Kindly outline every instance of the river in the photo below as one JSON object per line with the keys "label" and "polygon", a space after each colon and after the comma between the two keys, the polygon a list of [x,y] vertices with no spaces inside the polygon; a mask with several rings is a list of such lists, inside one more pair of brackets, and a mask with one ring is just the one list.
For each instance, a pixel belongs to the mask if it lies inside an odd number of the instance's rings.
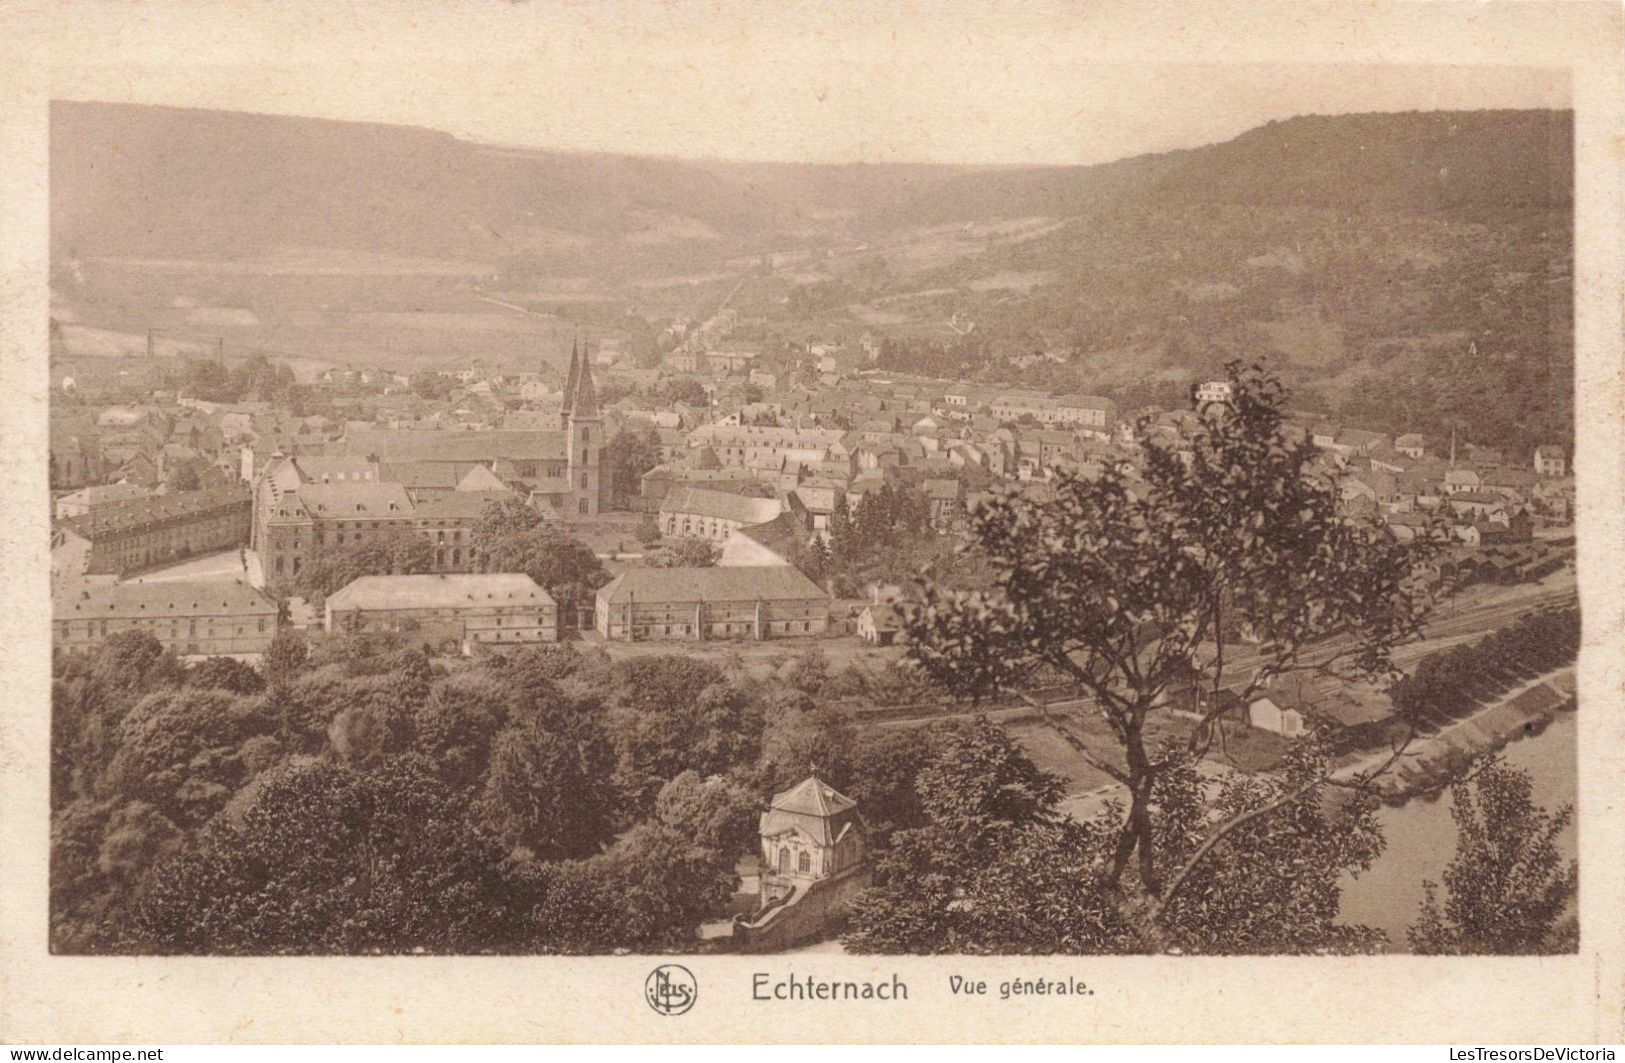
{"label": "river", "polygon": [[[1413,800],[1399,807],[1382,807],[1378,814],[1388,846],[1369,871],[1344,879],[1340,921],[1380,928],[1387,933],[1398,951],[1406,950],[1405,929],[1414,922],[1422,901],[1422,880],[1438,881],[1455,850],[1455,829],[1450,813],[1449,791],[1434,798]],[[1539,734],[1510,743],[1503,752],[1506,763],[1532,773],[1535,801],[1549,810],[1576,800],[1577,778],[1576,713],[1563,711]],[[1575,837],[1572,826],[1561,838],[1566,857],[1575,856]]]}

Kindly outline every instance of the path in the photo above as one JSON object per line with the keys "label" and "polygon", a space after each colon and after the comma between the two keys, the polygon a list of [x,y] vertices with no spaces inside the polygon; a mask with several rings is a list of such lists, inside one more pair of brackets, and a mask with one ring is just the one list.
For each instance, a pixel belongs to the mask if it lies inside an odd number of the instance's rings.
{"label": "path", "polygon": [[[1568,664],[1523,683],[1499,695],[1471,714],[1449,724],[1433,734],[1413,740],[1406,751],[1406,758],[1423,758],[1431,754],[1452,749],[1452,738],[1458,738],[1460,730],[1485,723],[1492,715],[1501,711],[1511,702],[1530,690],[1543,684],[1554,683],[1575,672],[1576,665]],[[1339,765],[1338,772],[1340,776],[1349,777],[1378,768],[1392,756],[1390,750],[1377,750]],[[1472,746],[1482,745],[1480,741],[1471,741]],[[1520,727],[1526,721],[1515,721]]]}

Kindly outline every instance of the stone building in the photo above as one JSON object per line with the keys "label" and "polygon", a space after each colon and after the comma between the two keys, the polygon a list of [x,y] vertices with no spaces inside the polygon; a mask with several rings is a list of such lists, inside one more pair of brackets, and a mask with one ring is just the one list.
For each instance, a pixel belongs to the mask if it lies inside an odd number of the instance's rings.
{"label": "stone building", "polygon": [[85,514],[59,521],[52,537],[53,564],[58,557],[76,556],[79,571],[68,575],[120,575],[179,561],[191,556],[245,546],[249,537],[252,500],[245,486],[238,484],[206,490],[131,498],[102,505]]}
{"label": "stone building", "polygon": [[751,915],[737,917],[733,926],[735,947],[747,952],[776,951],[827,935],[849,904],[870,883],[863,826],[856,803],[818,778],[815,773],[796,786],[775,795],[759,826],[760,853],[759,908]]}
{"label": "stone building", "polygon": [[793,566],[765,566],[629,569],[597,591],[594,627],[602,638],[627,641],[651,639],[760,639],[824,635],[829,625],[829,596]]}
{"label": "stone building", "polygon": [[143,486],[126,483],[109,484],[88,486],[55,498],[54,515],[58,520],[86,516],[112,505],[137,499],[152,497],[155,492]]}
{"label": "stone building", "polygon": [[169,650],[185,656],[262,654],[277,631],[277,606],[270,598],[240,580],[235,582],[191,581],[136,582],[106,585],[82,585],[57,595],[53,602],[53,649],[64,651],[90,649],[118,631],[137,630],[153,635]]}
{"label": "stone building", "polygon": [[793,788],[775,795],[768,811],[762,814],[759,831],[762,849],[761,896],[764,903],[795,886],[830,877],[861,865],[865,854],[856,802],[835,790],[813,774]]}
{"label": "stone building", "polygon": [[557,641],[557,607],[549,593],[523,573],[364,576],[326,598],[324,624],[327,631],[384,630],[412,632],[431,644],[454,641],[463,653],[471,653],[479,649]]}
{"label": "stone building", "polygon": [[434,572],[473,572],[478,555],[473,533],[487,503],[512,497],[510,492],[457,492],[417,504],[399,483],[337,482],[308,485],[283,496],[265,522],[261,557],[269,587],[285,589],[314,557],[324,550],[346,549],[381,539],[415,535],[425,538],[432,548],[432,565]]}
{"label": "stone building", "polygon": [[672,489],[661,503],[658,516],[658,528],[665,536],[698,538],[717,543],[726,543],[734,531],[747,526],[765,523],[779,517],[784,507],[778,499],[752,497],[731,492],[684,485]]}

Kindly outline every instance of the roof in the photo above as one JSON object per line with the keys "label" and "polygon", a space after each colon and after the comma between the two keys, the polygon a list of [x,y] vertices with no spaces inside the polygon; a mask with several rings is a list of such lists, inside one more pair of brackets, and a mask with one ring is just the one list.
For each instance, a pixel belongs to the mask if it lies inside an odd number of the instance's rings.
{"label": "roof", "polygon": [[766,523],[779,515],[783,508],[779,500],[755,498],[729,492],[687,486],[675,486],[660,504],[661,512],[690,513],[748,524]]}
{"label": "roof", "polygon": [[283,500],[291,507],[296,498],[313,517],[329,518],[397,516],[413,513],[414,507],[403,485],[398,483],[350,482],[313,483],[301,485],[294,494]]}
{"label": "roof", "polygon": [[856,808],[856,802],[837,791],[814,774],[788,790],[775,794],[769,806],[775,810],[800,814],[822,816],[833,816],[841,812]]}
{"label": "roof", "polygon": [[513,460],[564,460],[566,456],[565,432],[559,430],[373,430],[351,433],[346,437],[345,446],[352,454],[372,455],[384,462],[485,462],[505,458]]}
{"label": "roof", "polygon": [[500,503],[515,496],[514,491],[499,491],[459,491],[424,501],[415,506],[415,516],[430,519],[480,519],[488,502]]}
{"label": "roof", "polygon": [[56,502],[81,503],[88,505],[104,505],[136,498],[146,498],[153,494],[152,490],[138,485],[120,482],[111,484],[89,486],[59,497]]}
{"label": "roof", "polygon": [[1063,408],[1086,409],[1102,410],[1115,413],[1116,405],[1113,400],[1101,396],[1079,395],[1067,395],[1057,400],[1058,406]]}
{"label": "roof", "polygon": [[277,605],[258,590],[239,580],[231,582],[211,581],[188,581],[134,582],[82,586],[53,599],[53,617],[58,620],[90,618],[217,616],[221,615],[276,616]]}
{"label": "roof", "polygon": [[628,570],[597,591],[597,600],[607,605],[634,601],[653,602],[792,600],[829,600],[826,593],[794,567],[781,565],[689,568],[637,568]]}
{"label": "roof", "polygon": [[807,535],[806,531],[790,511],[786,510],[770,521],[740,527],[736,534],[751,539],[789,561],[798,553]]}
{"label": "roof", "polygon": [[85,515],[66,518],[60,524],[91,541],[173,519],[183,519],[225,506],[250,505],[251,497],[246,485],[235,484],[224,487],[162,495],[150,495],[107,503]]}
{"label": "roof", "polygon": [[774,795],[769,810],[761,816],[760,834],[769,837],[797,828],[812,837],[817,844],[831,845],[856,817],[856,802],[835,790],[814,774],[790,789]]}
{"label": "roof", "polygon": [[375,465],[363,455],[353,454],[333,455],[295,455],[290,459],[304,480],[313,482],[329,480],[350,481],[361,480],[366,481],[382,479]]}
{"label": "roof", "polygon": [[553,598],[524,573],[474,574],[376,575],[359,577],[325,600],[331,609],[383,610],[421,608],[464,608],[503,604],[530,604],[553,605]]}
{"label": "roof", "polygon": [[414,461],[410,462],[390,462],[380,466],[378,480],[386,482],[398,482],[411,489],[438,489],[454,490],[463,477],[472,469],[483,467],[477,462],[447,462]]}

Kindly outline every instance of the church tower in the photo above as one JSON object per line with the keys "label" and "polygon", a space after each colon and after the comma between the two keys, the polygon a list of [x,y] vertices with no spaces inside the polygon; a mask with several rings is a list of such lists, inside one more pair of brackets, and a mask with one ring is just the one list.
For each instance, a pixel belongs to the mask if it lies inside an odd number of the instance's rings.
{"label": "church tower", "polygon": [[578,357],[573,347],[569,386],[564,397],[567,472],[570,484],[570,491],[567,515],[577,517],[596,516],[601,510],[601,457],[604,442],[602,420],[599,412],[590,366],[585,357]]}
{"label": "church tower", "polygon": [[559,428],[567,428],[570,408],[577,385],[579,374],[580,357],[577,344],[573,342],[566,380],[560,396],[559,423]]}

